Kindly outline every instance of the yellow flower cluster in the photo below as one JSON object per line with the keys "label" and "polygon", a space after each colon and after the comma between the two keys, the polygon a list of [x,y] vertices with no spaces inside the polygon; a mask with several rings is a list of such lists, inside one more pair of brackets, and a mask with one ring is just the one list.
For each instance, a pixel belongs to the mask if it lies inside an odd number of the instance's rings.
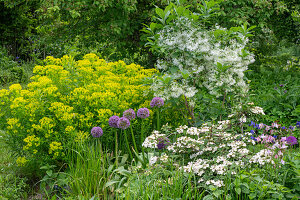
{"label": "yellow flower cluster", "polygon": [[21,167],[27,165],[25,164],[29,161],[24,157],[18,157],[16,161],[17,165]]}
{"label": "yellow flower cluster", "polygon": [[60,155],[60,152],[63,148],[61,143],[59,142],[53,141],[55,142],[50,143],[49,148],[49,154],[53,154],[53,158],[55,159],[56,158]]}
{"label": "yellow flower cluster", "polygon": [[24,147],[23,145],[23,150],[28,150],[34,148],[34,149],[40,145],[40,138],[35,136],[36,135],[28,135],[24,140],[25,143],[27,143]]}
{"label": "yellow flower cluster", "polygon": [[34,75],[31,79],[32,81],[23,90],[20,84],[11,85],[8,90],[0,90],[0,109],[5,108],[7,110],[6,115],[10,119],[3,120],[1,116],[5,116],[0,111],[0,123],[6,123],[7,133],[17,141],[15,146],[16,152],[26,151],[26,160],[22,153],[18,159],[18,163],[22,165],[35,159],[39,161],[43,158],[46,163],[49,158],[54,159],[63,159],[63,152],[67,148],[75,141],[83,141],[90,137],[90,131],[93,126],[101,126],[106,134],[110,134],[107,130],[109,117],[113,115],[121,115],[123,111],[129,108],[137,109],[141,107],[149,106],[149,98],[143,96],[144,92],[147,88],[143,83],[142,79],[150,77],[157,72],[155,69],[145,69],[139,65],[133,64],[127,65],[123,61],[113,62],[107,62],[94,54],[86,54],[82,60],[76,61],[71,57],[67,56],[60,58],[47,57],[44,61],[45,65],[39,65],[34,68]]}

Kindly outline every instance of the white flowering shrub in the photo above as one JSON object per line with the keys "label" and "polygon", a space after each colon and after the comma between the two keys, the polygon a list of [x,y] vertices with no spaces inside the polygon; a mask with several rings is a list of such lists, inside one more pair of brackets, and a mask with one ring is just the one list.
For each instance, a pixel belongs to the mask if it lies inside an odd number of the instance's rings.
{"label": "white flowering shrub", "polygon": [[245,81],[244,73],[247,69],[249,64],[254,62],[254,56],[247,51],[249,31],[254,27],[247,28],[246,26],[240,27],[234,27],[228,30],[217,25],[209,28],[203,27],[199,22],[201,21],[199,15],[195,13],[191,13],[187,8],[170,4],[164,11],[157,9],[157,14],[162,18],[158,18],[161,24],[152,23],[148,29],[148,34],[152,33],[154,36],[148,38],[150,42],[148,43],[154,52],[158,53],[160,58],[157,62],[157,67],[162,73],[163,77],[158,77],[154,80],[151,88],[154,92],[155,96],[159,96],[166,99],[177,98],[182,95],[192,99],[199,90],[205,88],[212,94],[216,96],[220,96],[226,93],[232,92],[236,93],[240,92],[244,93],[248,91],[248,87]]}
{"label": "white flowering shrub", "polygon": [[[154,149],[154,152],[161,152],[153,156],[149,161],[149,165],[155,168],[155,166],[168,166],[168,163],[172,163],[172,167],[177,166],[178,170],[194,173],[197,177],[198,184],[203,187],[207,187],[212,186],[217,188],[225,186],[225,182],[228,176],[233,177],[238,174],[241,169],[245,170],[249,170],[256,167],[263,168],[263,167],[277,169],[284,165],[283,157],[284,153],[291,146],[285,141],[277,137],[267,138],[268,145],[260,146],[260,148],[254,147],[261,144],[259,137],[253,137],[253,133],[247,132],[243,134],[230,133],[231,121],[225,120],[212,125],[206,124],[199,128],[184,126],[179,127],[174,130],[169,127],[164,126],[161,131],[153,131],[153,134],[146,138],[142,145],[146,148],[150,149]],[[158,145],[162,138],[170,143],[166,145]]]}

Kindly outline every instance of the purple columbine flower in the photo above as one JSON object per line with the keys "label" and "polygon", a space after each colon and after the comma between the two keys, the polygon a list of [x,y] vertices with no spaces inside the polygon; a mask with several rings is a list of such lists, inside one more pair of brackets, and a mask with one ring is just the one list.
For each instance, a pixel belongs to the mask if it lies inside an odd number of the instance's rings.
{"label": "purple columbine flower", "polygon": [[130,109],[124,111],[123,113],[123,117],[125,117],[130,120],[135,119],[136,115],[134,110],[130,108]]}
{"label": "purple columbine flower", "polygon": [[255,124],[252,120],[250,125],[249,123],[249,126],[253,126],[254,128]]}
{"label": "purple columbine flower", "polygon": [[118,128],[120,128],[124,130],[128,128],[130,126],[130,122],[129,119],[128,119],[125,117],[121,117],[118,121]]}
{"label": "purple columbine flower", "polygon": [[286,138],[286,142],[290,144],[291,145],[293,145],[298,144],[297,140],[294,136],[290,136]]}
{"label": "purple columbine flower", "polygon": [[251,136],[251,139],[255,141],[257,141],[257,139],[255,137]]}
{"label": "purple columbine flower", "polygon": [[298,128],[300,128],[300,121],[297,121],[296,126]]}
{"label": "purple columbine flower", "polygon": [[262,123],[261,123],[257,126],[259,126],[259,129],[261,129],[265,127],[266,126]]}
{"label": "purple columbine flower", "polygon": [[93,127],[91,130],[91,135],[95,138],[101,137],[103,135],[103,131],[102,128],[98,127]]}
{"label": "purple columbine flower", "polygon": [[144,119],[149,117],[150,113],[148,109],[149,108],[141,108],[139,109],[138,109],[137,113],[137,117]]}
{"label": "purple columbine flower", "polygon": [[153,107],[158,107],[158,108],[163,106],[164,104],[164,100],[162,98],[158,97],[154,97],[150,103],[150,105],[153,109]]}
{"label": "purple columbine flower", "polygon": [[110,127],[114,128],[118,128],[118,122],[120,118],[118,118],[120,117],[115,115],[111,117],[110,117],[108,122]]}

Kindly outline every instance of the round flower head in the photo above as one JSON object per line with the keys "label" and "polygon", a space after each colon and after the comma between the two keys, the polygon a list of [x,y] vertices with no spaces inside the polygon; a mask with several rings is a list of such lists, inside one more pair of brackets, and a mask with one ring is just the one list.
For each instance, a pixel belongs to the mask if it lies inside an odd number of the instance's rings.
{"label": "round flower head", "polygon": [[130,109],[127,110],[123,112],[123,117],[125,117],[130,120],[135,119],[136,116],[134,110],[130,108]]}
{"label": "round flower head", "polygon": [[114,128],[118,128],[118,125],[119,117],[115,115],[111,117],[110,117],[108,122],[110,127]]}
{"label": "round flower head", "polygon": [[291,145],[293,145],[298,144],[297,140],[294,136],[290,136],[286,138],[286,142],[290,144]]}
{"label": "round flower head", "polygon": [[129,119],[128,119],[125,117],[121,117],[118,122],[118,128],[120,128],[124,130],[128,128],[130,126],[130,122]]}
{"label": "round flower head", "polygon": [[101,137],[103,135],[103,131],[102,128],[98,127],[93,127],[91,130],[91,135],[96,138]]}
{"label": "round flower head", "polygon": [[150,112],[149,112],[148,108],[142,108],[138,109],[137,113],[137,117],[144,119],[148,117],[149,117]]}
{"label": "round flower head", "polygon": [[162,98],[158,97],[154,97],[150,103],[150,105],[152,108],[155,107],[162,107],[164,104],[164,100]]}

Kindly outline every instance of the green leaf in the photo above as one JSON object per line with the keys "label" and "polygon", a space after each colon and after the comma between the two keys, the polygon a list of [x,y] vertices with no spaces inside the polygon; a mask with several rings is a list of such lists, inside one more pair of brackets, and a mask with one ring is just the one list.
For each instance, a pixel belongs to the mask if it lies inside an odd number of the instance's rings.
{"label": "green leaf", "polygon": [[239,195],[241,194],[241,188],[235,188],[236,193]]}
{"label": "green leaf", "polygon": [[214,197],[211,195],[207,195],[202,199],[205,200],[214,200]]}
{"label": "green leaf", "polygon": [[47,170],[46,173],[49,177],[51,177],[53,173],[53,171],[51,170]]}
{"label": "green leaf", "polygon": [[158,15],[163,19],[165,17],[165,13],[164,12],[161,8],[157,7],[156,7],[155,11],[157,14]]}
{"label": "green leaf", "polygon": [[113,181],[108,181],[105,185],[104,187],[108,187],[114,185],[114,184],[120,182],[116,180],[111,180]]}

